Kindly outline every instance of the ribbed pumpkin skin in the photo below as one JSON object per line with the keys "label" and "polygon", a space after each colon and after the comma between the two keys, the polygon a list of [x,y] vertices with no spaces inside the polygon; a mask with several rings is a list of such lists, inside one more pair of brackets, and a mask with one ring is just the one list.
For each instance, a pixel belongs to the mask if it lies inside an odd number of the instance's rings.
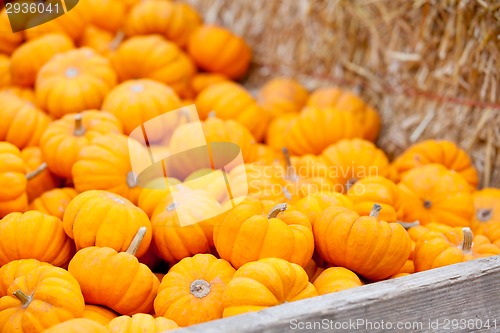
{"label": "ribbed pumpkin skin", "polygon": [[32,210],[36,210],[46,214],[54,216],[62,220],[65,211],[67,206],[72,199],[79,194],[72,188],[58,188],[47,191],[30,203],[28,209]]}
{"label": "ribbed pumpkin skin", "polygon": [[21,32],[16,33],[12,33],[12,29],[10,23],[8,15],[5,8],[0,9],[0,54],[11,55],[15,50],[23,41],[23,33]]}
{"label": "ribbed pumpkin skin", "polygon": [[[62,185],[61,179],[53,174],[50,170],[46,169],[40,173],[36,176],[28,180],[26,192],[28,196],[28,201],[31,202],[37,198],[45,192],[49,191],[61,185]],[[21,153],[23,159],[27,167],[28,173],[34,171],[41,166],[44,162],[42,155],[41,149],[38,147],[27,147],[22,150]]]}
{"label": "ribbed pumpkin skin", "polygon": [[48,34],[37,39],[26,42],[13,53],[11,59],[11,75],[13,83],[20,86],[34,86],[38,72],[51,58],[57,54],[66,52],[74,48],[73,42],[70,38],[63,34]]}
{"label": "ribbed pumpkin skin", "polygon": [[177,329],[180,325],[169,319],[161,317],[154,317],[148,314],[139,313],[132,316],[120,316],[110,321],[107,326],[109,333],[134,333],[138,332],[145,333],[161,333]]}
{"label": "ribbed pumpkin skin", "polygon": [[280,115],[288,113],[298,113],[305,105],[309,96],[308,91],[297,81],[291,78],[280,77],[268,81],[260,90],[257,97],[259,103],[273,118]]}
{"label": "ribbed pumpkin skin", "polygon": [[471,226],[471,228],[475,234],[487,236],[491,242],[500,245],[500,190],[496,188],[483,188],[482,190],[476,191],[473,194],[475,213]]}
{"label": "ribbed pumpkin skin", "polygon": [[89,319],[85,318],[76,318],[64,322],[52,327],[49,329],[44,331],[44,333],[109,333],[105,326],[99,323]]}
{"label": "ribbed pumpkin skin", "polygon": [[7,142],[0,142],[0,184],[3,184],[0,188],[0,218],[2,218],[8,214],[14,212],[21,212],[26,210],[28,203],[28,198],[26,193],[27,181],[26,176],[27,168],[22,158],[21,153],[17,147]]}
{"label": "ribbed pumpkin skin", "polygon": [[99,324],[103,325],[107,325],[110,321],[118,316],[115,312],[107,308],[100,306],[96,305],[86,304],[85,309],[83,314],[83,318],[89,319],[99,323]]}
{"label": "ribbed pumpkin skin", "polygon": [[[36,81],[35,86],[37,101],[39,105],[55,118],[60,118],[67,114],[80,112],[91,109],[100,109],[100,108],[105,97],[117,83],[117,75],[113,70],[108,60],[89,48],[82,48],[59,54],[53,57],[39,70]],[[61,100],[66,101],[61,104]]]}
{"label": "ribbed pumpkin skin", "polygon": [[19,277],[27,275],[39,267],[44,266],[50,266],[50,264],[45,262],[40,261],[35,259],[21,259],[17,260],[14,260],[0,267],[0,297],[6,296],[8,293],[9,286]]}
{"label": "ribbed pumpkin skin", "polygon": [[6,55],[0,53],[0,89],[5,88],[11,85],[12,82],[10,72],[10,66],[11,62],[9,57]]}
{"label": "ribbed pumpkin skin", "polygon": [[353,272],[345,268],[341,267],[330,267],[325,270],[317,277],[313,283],[317,290],[319,295],[322,295],[334,292],[336,292],[353,288],[364,285],[363,284],[357,275]]}
{"label": "ribbed pumpkin skin", "polygon": [[115,33],[122,27],[125,21],[126,15],[126,7],[122,0],[79,0],[86,3],[87,7],[91,8],[90,13],[91,19],[91,23],[96,26],[100,28],[110,32]]}

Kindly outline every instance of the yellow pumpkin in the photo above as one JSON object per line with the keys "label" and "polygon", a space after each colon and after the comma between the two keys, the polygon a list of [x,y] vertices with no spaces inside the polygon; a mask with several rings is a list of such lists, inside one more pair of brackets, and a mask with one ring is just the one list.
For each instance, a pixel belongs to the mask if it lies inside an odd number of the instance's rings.
{"label": "yellow pumpkin", "polygon": [[73,188],[67,187],[65,188],[58,188],[50,190],[44,193],[40,196],[31,202],[27,209],[36,210],[43,213],[54,216],[62,220],[66,208],[71,200],[79,194]]}

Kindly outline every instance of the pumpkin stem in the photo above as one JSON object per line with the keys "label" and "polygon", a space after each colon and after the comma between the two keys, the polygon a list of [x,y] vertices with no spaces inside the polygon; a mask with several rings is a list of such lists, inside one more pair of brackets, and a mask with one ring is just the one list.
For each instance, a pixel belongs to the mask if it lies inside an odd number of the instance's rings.
{"label": "pumpkin stem", "polygon": [[44,162],[34,170],[26,174],[26,178],[28,181],[36,177],[42,173],[43,171],[47,169],[47,164],[48,163]]}
{"label": "pumpkin stem", "polygon": [[423,204],[426,209],[430,209],[432,206],[432,202],[428,200],[424,200],[424,203]]}
{"label": "pumpkin stem", "polygon": [[406,229],[411,229],[409,228],[415,227],[420,225],[420,221],[418,220],[411,222],[407,222],[397,221],[395,222],[401,225]]}
{"label": "pumpkin stem", "polygon": [[287,187],[283,186],[282,185],[282,190],[286,199],[289,200],[293,199],[292,198],[292,196],[290,192]]}
{"label": "pumpkin stem", "polygon": [[293,181],[297,181],[298,179],[295,170],[292,165],[289,150],[285,147],[283,147],[282,150],[283,155],[285,160],[286,170],[286,178]]}
{"label": "pumpkin stem", "polygon": [[83,127],[82,120],[82,115],[79,113],[74,116],[75,124],[73,134],[75,136],[81,136],[85,134],[85,128]]}
{"label": "pumpkin stem", "polygon": [[369,215],[371,217],[379,218],[378,217],[380,212],[382,208],[381,205],[377,204],[374,204],[374,205]]}
{"label": "pumpkin stem", "polygon": [[267,219],[276,218],[278,214],[284,212],[287,208],[287,203],[280,203],[282,204],[278,204],[272,208],[267,217],[269,218]]}
{"label": "pumpkin stem", "polygon": [[478,209],[476,213],[476,218],[481,222],[488,222],[492,217],[492,209]]}
{"label": "pumpkin stem", "polygon": [[175,202],[170,203],[167,207],[167,211],[173,211],[176,207]]}
{"label": "pumpkin stem", "polygon": [[473,239],[473,234],[470,228],[468,227],[464,227],[463,229],[462,227],[463,235],[463,240],[461,246],[462,251],[466,254],[470,254],[472,253]]}
{"label": "pumpkin stem", "polygon": [[210,285],[207,281],[201,279],[197,279],[192,282],[190,286],[190,290],[191,294],[198,298],[203,298],[209,294],[211,290]]}
{"label": "pumpkin stem", "polygon": [[122,31],[118,31],[113,40],[110,42],[109,46],[109,50],[111,51],[115,51],[119,46],[121,44],[125,37],[125,33]]}
{"label": "pumpkin stem", "polygon": [[207,116],[207,119],[211,119],[216,118],[216,112],[212,110],[212,111],[209,112]]}
{"label": "pumpkin stem", "polygon": [[127,174],[126,181],[129,188],[133,188],[137,186],[137,181],[135,175],[133,171],[131,171]]}
{"label": "pumpkin stem", "polygon": [[126,251],[128,253],[135,256],[136,253],[142,242],[147,231],[147,227],[140,227],[137,233],[134,237],[130,245]]}
{"label": "pumpkin stem", "polygon": [[27,296],[23,291],[19,290],[15,291],[14,290],[13,294],[22,304],[23,308],[26,308],[30,304],[32,300],[32,296]]}
{"label": "pumpkin stem", "polygon": [[353,177],[349,179],[346,183],[346,190],[349,191],[349,190],[358,180],[357,178]]}

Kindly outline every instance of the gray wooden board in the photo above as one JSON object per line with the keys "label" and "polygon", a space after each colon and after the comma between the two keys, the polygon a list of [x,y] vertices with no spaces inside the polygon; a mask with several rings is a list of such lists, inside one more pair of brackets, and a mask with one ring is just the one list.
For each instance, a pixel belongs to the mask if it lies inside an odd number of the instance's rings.
{"label": "gray wooden board", "polygon": [[[340,292],[289,303],[269,308],[259,312],[254,312],[192,326],[176,331],[181,333],[258,333],[311,332],[463,332],[500,332],[500,256],[496,256],[440,268],[396,279],[384,281]],[[413,326],[397,327],[404,324]]]}

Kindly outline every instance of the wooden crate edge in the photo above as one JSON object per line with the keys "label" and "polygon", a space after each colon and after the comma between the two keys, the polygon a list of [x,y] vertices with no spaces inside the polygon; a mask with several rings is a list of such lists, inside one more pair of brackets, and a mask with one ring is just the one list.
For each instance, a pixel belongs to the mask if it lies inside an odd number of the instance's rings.
{"label": "wooden crate edge", "polygon": [[[197,332],[210,333],[245,333],[262,332],[269,333],[305,331],[310,332],[327,332],[329,329],[299,330],[292,322],[310,323],[320,321],[324,319],[342,323],[360,319],[372,324],[371,329],[357,327],[356,332],[374,332],[373,325],[379,325],[382,320],[386,323],[409,322],[421,322],[422,326],[411,331],[431,331],[429,325],[439,323],[438,327],[431,328],[433,332],[450,331],[445,325],[452,325],[452,320],[467,320],[474,325],[474,329],[467,327],[455,327],[454,332],[487,331],[495,330],[496,318],[500,318],[500,285],[500,256],[497,256],[449,266],[415,274],[402,278],[384,281],[349,290],[285,304],[261,311],[210,322],[181,329],[178,333],[193,333]],[[496,328],[500,332],[500,319]],[[488,319],[490,328],[485,327]]]}

